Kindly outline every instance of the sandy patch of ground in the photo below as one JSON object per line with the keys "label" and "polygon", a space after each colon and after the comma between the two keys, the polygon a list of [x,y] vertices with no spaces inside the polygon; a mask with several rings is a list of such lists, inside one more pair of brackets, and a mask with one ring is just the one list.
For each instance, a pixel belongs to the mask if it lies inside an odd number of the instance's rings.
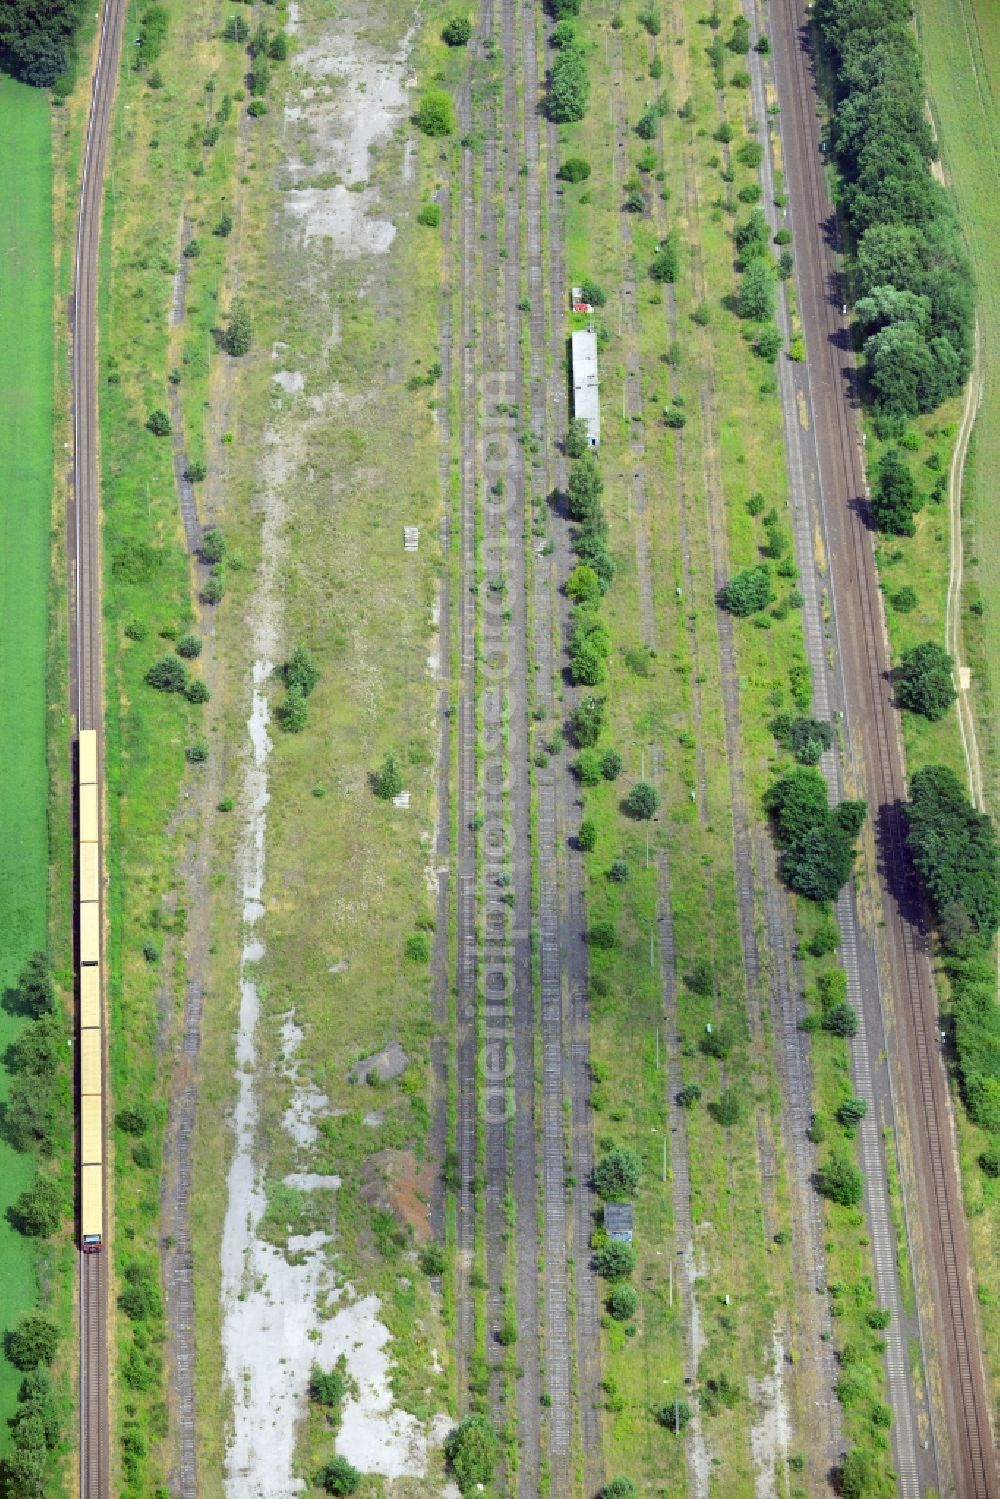
{"label": "sandy patch of ground", "polygon": [[755,1414],[750,1431],[751,1452],[754,1470],[754,1499],[776,1499],[784,1490],[780,1474],[785,1474],[789,1449],[791,1426],[782,1375],[784,1364],[784,1347],[779,1334],[775,1329],[773,1345],[773,1371],[761,1379],[749,1378],[748,1383]]}
{"label": "sandy patch of ground", "polygon": [[434,1172],[430,1163],[418,1164],[413,1153],[408,1151],[382,1151],[369,1157],[365,1164],[363,1192],[367,1201],[373,1206],[392,1213],[401,1222],[409,1226],[417,1243],[424,1244],[431,1238],[430,1205],[434,1184]]}

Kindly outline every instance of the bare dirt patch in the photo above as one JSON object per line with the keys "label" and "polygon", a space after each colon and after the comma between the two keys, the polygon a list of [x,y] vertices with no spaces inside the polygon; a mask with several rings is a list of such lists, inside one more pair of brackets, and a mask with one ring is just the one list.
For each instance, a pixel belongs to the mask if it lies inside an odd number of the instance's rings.
{"label": "bare dirt patch", "polygon": [[435,1179],[434,1170],[430,1163],[419,1164],[411,1150],[380,1152],[369,1157],[365,1163],[363,1179],[363,1194],[370,1205],[392,1213],[399,1221],[409,1226],[417,1243],[426,1243],[431,1237],[430,1208]]}

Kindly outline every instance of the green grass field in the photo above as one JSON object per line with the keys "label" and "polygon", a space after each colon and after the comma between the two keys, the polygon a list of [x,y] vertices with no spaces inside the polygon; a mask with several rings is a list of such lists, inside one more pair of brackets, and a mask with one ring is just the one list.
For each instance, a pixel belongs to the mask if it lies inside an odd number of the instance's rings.
{"label": "green grass field", "polygon": [[[48,851],[45,698],[52,444],[52,264],[50,116],[47,95],[0,78],[0,247],[4,292],[0,305],[0,471],[4,476],[0,520],[0,744],[5,774],[0,782],[0,933],[0,982],[6,991],[15,981],[28,954],[46,944]],[[5,1210],[32,1177],[33,1161],[0,1141],[0,1300],[6,1329],[36,1297],[35,1259],[30,1243],[10,1228]],[[7,1421],[21,1377],[6,1360],[0,1360],[0,1451],[8,1445]],[[0,1008],[0,1053],[22,1023]],[[0,1069],[0,1097],[7,1097],[7,1076]]]}
{"label": "green grass field", "polygon": [[[967,614],[966,633],[979,679],[981,709],[989,715],[1000,698],[1000,560],[994,542],[996,492],[1000,476],[1000,206],[995,189],[1000,149],[1000,117],[997,110],[997,92],[1000,88],[1000,12],[990,0],[920,0],[916,8],[932,106],[941,137],[942,159],[959,207],[977,277],[977,301],[985,375],[984,395],[974,435],[974,460],[967,476],[964,504],[970,579],[981,591],[985,611],[974,635],[982,634],[980,649],[969,637]],[[995,810],[997,803],[997,766],[995,762],[984,768],[988,792]],[[985,724],[987,747],[995,742],[990,724]]]}
{"label": "green grass field", "polygon": [[[977,276],[977,301],[985,385],[967,468],[963,500],[967,569],[963,622],[967,656],[972,669],[984,762],[984,790],[994,815],[1000,807],[995,712],[1000,696],[1000,561],[995,544],[996,497],[1000,474],[1000,211],[995,188],[1000,148],[1000,115],[996,106],[1000,89],[1000,12],[991,0],[918,0],[917,11],[932,106],[940,132],[943,160],[957,200]],[[1000,1252],[1000,1190],[981,1173],[976,1158],[988,1140],[970,1124],[963,1110],[957,1110],[960,1151],[974,1265],[981,1268],[978,1289],[984,1346],[995,1399],[1000,1388],[1000,1301],[995,1270]],[[968,606],[981,600],[982,614],[971,613]]]}

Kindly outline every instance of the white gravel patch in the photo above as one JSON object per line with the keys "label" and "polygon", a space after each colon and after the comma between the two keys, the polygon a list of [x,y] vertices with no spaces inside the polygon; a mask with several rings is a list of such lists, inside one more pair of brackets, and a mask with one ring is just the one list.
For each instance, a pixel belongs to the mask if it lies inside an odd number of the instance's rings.
{"label": "white gravel patch", "polygon": [[[357,1384],[358,1394],[344,1401],[342,1424],[335,1448],[361,1471],[391,1478],[422,1475],[426,1470],[429,1440],[416,1417],[394,1408],[390,1385],[389,1332],[378,1319],[379,1300],[372,1294],[344,1307],[323,1327],[324,1340],[329,1332],[336,1338],[336,1355],[344,1354],[349,1374]],[[446,1415],[432,1422],[431,1438],[441,1442],[452,1424]]]}

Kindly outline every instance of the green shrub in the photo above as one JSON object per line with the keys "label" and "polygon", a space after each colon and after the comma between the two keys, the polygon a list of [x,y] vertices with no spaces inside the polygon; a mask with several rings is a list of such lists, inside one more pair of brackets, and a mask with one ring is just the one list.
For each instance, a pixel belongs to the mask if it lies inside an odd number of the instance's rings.
{"label": "green shrub", "polygon": [[30,1237],[46,1237],[52,1234],[59,1225],[64,1211],[63,1195],[57,1182],[49,1176],[39,1175],[32,1184],[16,1198],[10,1210],[10,1217],[19,1232]]}
{"label": "green shrub", "polygon": [[455,124],[454,113],[450,96],[444,90],[432,89],[424,93],[420,100],[415,118],[419,129],[426,135],[433,138],[443,137],[452,133]]}
{"label": "green shrub", "polygon": [[372,788],[375,794],[379,799],[388,801],[401,793],[403,789],[403,780],[394,751],[388,751],[379,770],[372,775]]}
{"label": "green shrub", "polygon": [[191,704],[202,704],[210,700],[210,690],[202,678],[197,678],[190,680],[184,694]]}
{"label": "green shrub", "polygon": [[187,671],[182,662],[176,655],[162,658],[149,667],[145,675],[145,682],[159,691],[183,693],[188,685]]}
{"label": "green shrub", "polygon": [[671,235],[662,241],[650,265],[650,275],[653,280],[659,283],[674,283],[677,279],[679,268],[679,254],[675,238]]}
{"label": "green shrub", "polygon": [[615,781],[621,772],[623,767],[622,757],[617,750],[610,748],[605,750],[601,758],[601,776],[608,781]]}
{"label": "green shrub", "polygon": [[709,1104],[709,1112],[718,1124],[724,1128],[731,1128],[740,1123],[744,1115],[744,1107],[741,1099],[735,1090],[730,1088],[723,1091],[718,1100]]}
{"label": "green shrub", "polygon": [[355,1493],[361,1484],[361,1474],[345,1457],[335,1456],[320,1469],[316,1476],[316,1482],[328,1494],[336,1496],[347,1496]]}
{"label": "green shrub", "polygon": [[600,919],[591,924],[586,935],[586,939],[589,945],[600,950],[610,951],[617,948],[619,939],[613,921],[606,919]]}
{"label": "green shrub", "polygon": [[630,816],[638,820],[651,820],[659,807],[660,800],[658,791],[649,782],[639,781],[630,790],[625,800],[625,809]]}
{"label": "green shrub", "polygon": [[560,179],[572,183],[579,183],[589,178],[591,171],[591,166],[584,158],[569,158],[560,165],[557,175]]}
{"label": "green shrub", "polygon": [[954,668],[951,656],[936,642],[927,641],[904,652],[893,677],[900,706],[934,721],[943,717],[957,697],[954,682]]}
{"label": "green shrub", "polygon": [[597,832],[595,822],[590,819],[584,819],[581,823],[577,835],[577,842],[580,849],[586,852],[593,851],[596,845]]}
{"label": "green shrub", "polygon": [[676,1096],[676,1101],[679,1106],[688,1109],[692,1108],[702,1096],[702,1087],[696,1082],[691,1082],[684,1085],[678,1092]]}
{"label": "green shrub", "polygon": [[550,69],[547,102],[547,109],[550,119],[557,123],[569,123],[581,120],[586,112],[589,99],[589,81],[585,59],[582,52],[576,47],[564,47],[558,51]]}
{"label": "green shrub", "polygon": [[608,1311],[614,1320],[624,1322],[632,1319],[636,1314],[638,1307],[638,1295],[634,1287],[627,1282],[620,1282],[613,1285],[607,1299]]}
{"label": "green shrub", "polygon": [[615,1146],[605,1154],[597,1164],[594,1173],[594,1185],[599,1196],[606,1201],[622,1200],[634,1196],[638,1188],[641,1176],[641,1164],[635,1152],[629,1147]]}
{"label": "green shrub", "polygon": [[249,308],[245,300],[237,298],[232,305],[227,326],[221,338],[222,346],[231,357],[241,357],[250,351],[253,341],[253,328]]}
{"label": "green shrub", "polygon": [[474,1413],[465,1417],[446,1437],[444,1445],[445,1456],[461,1492],[466,1494],[491,1483],[500,1453],[498,1438],[487,1416],[481,1413]]}
{"label": "green shrub", "polygon": [[863,1099],[853,1096],[844,1100],[837,1109],[837,1119],[844,1127],[853,1129],[855,1125],[865,1118],[867,1114],[867,1102]]}
{"label": "green shrub", "polygon": [[20,1322],[6,1334],[6,1356],[15,1367],[24,1372],[35,1370],[41,1365],[50,1365],[54,1360],[58,1344],[58,1331],[53,1322],[43,1314],[32,1312],[21,1318]]}
{"label": "green shrub", "polygon": [[168,436],[172,431],[172,425],[168,413],[157,407],[149,412],[146,423],[148,430],[156,436]]}
{"label": "green shrub", "polygon": [[175,648],[178,655],[186,659],[194,659],[201,655],[203,644],[201,637],[190,633],[186,633],[177,640]]}
{"label": "green shrub", "polygon": [[844,1155],[832,1154],[817,1173],[817,1186],[822,1196],[842,1206],[849,1207],[857,1206],[861,1201],[863,1193],[863,1176],[855,1164]]}
{"label": "green shrub", "polygon": [[655,1410],[655,1419],[660,1426],[673,1433],[680,1434],[691,1420],[692,1412],[686,1401],[679,1399],[666,1402]]}
{"label": "green shrub", "polygon": [[304,697],[308,697],[319,683],[320,673],[306,647],[298,645],[289,659],[282,667],[281,674],[287,690],[298,689]]}
{"label": "green shrub", "polygon": [[417,216],[417,222],[423,226],[435,228],[439,227],[441,220],[441,209],[437,203],[428,203],[421,208]]}
{"label": "green shrub", "polygon": [[449,47],[461,47],[467,45],[472,35],[472,25],[470,19],[466,16],[456,16],[449,19],[442,31],[442,38]]}
{"label": "green shrub", "polygon": [[430,943],[427,933],[420,931],[408,935],[405,946],[405,954],[408,959],[415,962],[426,963],[430,958]]}
{"label": "green shrub", "polygon": [[636,1265],[636,1252],[633,1244],[612,1239],[603,1244],[595,1253],[595,1267],[599,1275],[612,1282],[628,1279],[632,1274]]}
{"label": "green shrub", "polygon": [[719,603],[724,609],[738,617],[745,617],[767,607],[773,597],[770,569],[763,564],[737,572],[719,592]]}
{"label": "green shrub", "polygon": [[993,821],[970,805],[963,786],[953,772],[942,766],[925,766],[911,778],[911,799],[906,808],[909,847],[928,895],[945,949],[959,954],[990,941],[1000,925],[1000,857]]}

